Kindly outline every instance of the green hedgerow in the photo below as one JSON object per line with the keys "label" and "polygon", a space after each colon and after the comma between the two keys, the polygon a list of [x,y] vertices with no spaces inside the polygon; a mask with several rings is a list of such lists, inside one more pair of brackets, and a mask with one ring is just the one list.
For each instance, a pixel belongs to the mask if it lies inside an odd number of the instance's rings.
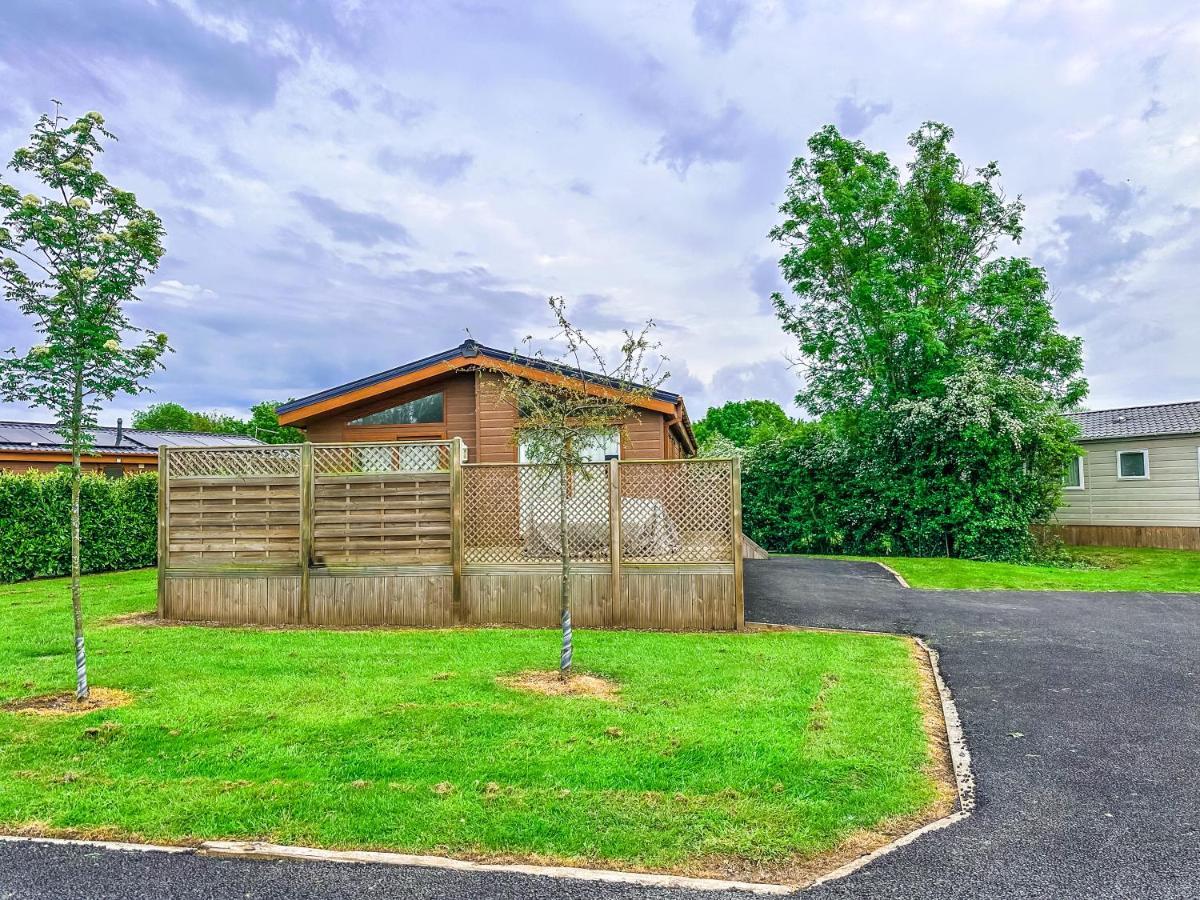
{"label": "green hedgerow", "polygon": [[[70,571],[70,470],[64,467],[52,472],[0,473],[0,582],[13,582],[32,578],[64,575]],[[99,474],[84,474],[81,489],[82,570],[87,573],[132,569],[156,564],[157,475],[146,473],[111,480]]]}

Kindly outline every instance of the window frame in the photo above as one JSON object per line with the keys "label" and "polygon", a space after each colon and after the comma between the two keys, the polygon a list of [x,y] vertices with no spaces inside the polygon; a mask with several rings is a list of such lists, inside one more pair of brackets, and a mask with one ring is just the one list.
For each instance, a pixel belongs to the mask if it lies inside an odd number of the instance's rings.
{"label": "window frame", "polygon": [[[624,448],[623,429],[619,426],[613,426],[612,431],[615,432],[615,440],[617,451],[615,457],[607,454],[605,460],[593,461],[592,464],[607,462],[613,459],[622,460],[625,458],[624,454],[625,446]],[[519,438],[517,442],[517,460],[518,464],[523,465],[530,464],[526,454],[526,450],[522,441]]]}
{"label": "window frame", "polygon": [[[1135,448],[1135,449],[1116,450],[1116,475],[1118,480],[1129,481],[1150,480],[1149,448]],[[1143,461],[1143,474],[1139,475],[1123,475],[1121,463],[1122,455],[1141,454]]]}
{"label": "window frame", "polygon": [[[428,429],[433,426],[446,426],[446,398],[444,390],[434,391],[396,403],[392,403],[385,407],[346,421],[346,428],[363,429]],[[410,404],[426,399],[434,396],[441,396],[441,415],[439,419],[428,422],[390,423],[369,423],[361,420]]]}
{"label": "window frame", "polygon": [[1078,485],[1071,485],[1066,483],[1066,476],[1064,475],[1063,491],[1082,491],[1086,488],[1085,481],[1085,470],[1083,464],[1084,457],[1081,455],[1076,455],[1073,459],[1071,464],[1075,466],[1078,474]]}

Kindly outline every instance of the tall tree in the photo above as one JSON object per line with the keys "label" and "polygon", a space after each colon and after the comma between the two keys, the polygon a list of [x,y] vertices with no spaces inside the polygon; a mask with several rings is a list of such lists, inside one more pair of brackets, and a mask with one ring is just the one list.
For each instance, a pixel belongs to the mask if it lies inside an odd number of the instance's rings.
{"label": "tall tree", "polygon": [[[1072,426],[1060,415],[1085,397],[1081,339],[1062,334],[1054,316],[1045,272],[1027,259],[998,252],[1021,239],[1023,203],[1003,195],[995,162],[971,171],[951,149],[952,129],[930,121],[908,138],[913,155],[904,178],[887,157],[826,127],[808,141],[809,156],[793,162],[780,223],[769,234],[784,250],[779,264],[792,295],[774,294],[774,305],[785,330],[797,339],[805,380],[796,401],[824,419],[822,429],[808,430],[789,445],[764,446],[747,466],[782,469],[804,463],[838,475],[804,502],[821,533],[804,532],[795,543],[856,549],[905,548],[915,552],[1016,559],[1033,552],[1029,525],[1045,521],[1057,503],[1063,470],[1072,453]],[[774,490],[772,476],[765,476],[764,498]]]}
{"label": "tall tree", "polygon": [[882,410],[897,400],[940,395],[945,378],[962,372],[972,360],[1001,376],[1025,378],[1064,408],[1075,405],[1086,395],[1080,339],[1061,334],[1053,314],[1045,273],[1026,259],[995,255],[1001,244],[1021,240],[1023,206],[1019,198],[1008,201],[997,185],[1000,172],[995,162],[972,171],[950,150],[953,130],[931,121],[909,136],[914,155],[904,181],[887,157],[841,135],[830,125],[809,139],[809,157],[795,160],[781,211],[784,218],[769,234],[785,251],[779,264],[794,296],[773,295],[774,305],[785,330],[797,337],[806,379],[797,401],[815,413]]}
{"label": "tall tree", "polygon": [[573,520],[570,499],[578,488],[577,481],[594,476],[585,464],[592,458],[591,449],[602,445],[636,412],[638,399],[649,396],[667,377],[658,364],[652,366],[649,359],[659,347],[648,338],[654,322],[649,321],[638,331],[624,330],[621,345],[611,360],[568,319],[566,302],[560,297],[550,297],[549,304],[556,326],[549,351],[533,347],[532,337],[524,340],[527,354],[545,364],[545,368],[559,377],[547,382],[526,379],[518,373],[504,377],[501,396],[519,412],[514,435],[529,462],[546,467],[545,477],[538,482],[551,483],[556,493],[553,505],[557,520],[560,566],[560,613],[562,632],[559,673],[564,680],[570,676],[573,659],[570,592]]}
{"label": "tall tree", "polygon": [[76,658],[76,697],[82,700],[89,696],[80,581],[80,510],[81,456],[91,448],[99,409],[119,393],[135,394],[146,389],[142,381],[158,367],[167,348],[167,335],[134,326],[125,308],[163,255],[161,222],[153,212],[138,205],[134,194],[114,187],[95,167],[103,139],[114,139],[99,113],[91,112],[69,124],[56,101],[54,113],[41,115],[26,145],[15,151],[8,167],[28,181],[40,183],[43,193],[21,193],[16,187],[0,183],[0,278],[6,299],[18,306],[41,340],[22,354],[13,347],[0,362],[0,395],[7,401],[24,402],[50,410],[71,452],[71,590]]}

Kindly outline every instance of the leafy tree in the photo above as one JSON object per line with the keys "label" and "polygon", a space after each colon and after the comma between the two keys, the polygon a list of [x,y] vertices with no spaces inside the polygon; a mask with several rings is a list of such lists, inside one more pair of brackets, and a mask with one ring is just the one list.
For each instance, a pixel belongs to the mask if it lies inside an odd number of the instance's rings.
{"label": "leafy tree", "polygon": [[721,406],[710,408],[701,419],[693,424],[697,442],[705,445],[721,435],[737,447],[747,447],[752,441],[784,432],[793,427],[794,422],[778,404],[769,400],[728,401]]}
{"label": "leafy tree", "polygon": [[203,430],[196,427],[196,415],[179,404],[172,402],[165,402],[150,405],[146,410],[135,410],[132,415],[132,426],[136,429],[185,432]]}
{"label": "leafy tree", "polygon": [[[589,461],[589,450],[603,443],[635,413],[638,400],[649,396],[668,376],[650,367],[647,358],[658,347],[648,339],[653,322],[649,320],[638,333],[626,330],[618,355],[613,363],[568,319],[566,303],[560,296],[548,300],[557,328],[552,340],[558,351],[549,357],[541,348],[526,353],[565,377],[549,383],[524,379],[518,374],[505,376],[501,396],[519,412],[513,438],[524,450],[528,460],[546,469],[536,473],[538,487],[545,485],[555,491],[553,506],[557,514],[560,572],[560,604],[562,635],[559,674],[564,680],[570,676],[573,658],[570,593],[572,547],[569,498],[579,487],[579,481],[594,476],[584,464]],[[533,339],[525,338],[527,349]]]}
{"label": "leafy tree", "polygon": [[56,102],[54,115],[41,115],[26,145],[15,150],[8,168],[40,183],[46,194],[22,193],[9,184],[0,184],[0,278],[6,299],[18,306],[42,340],[22,354],[13,349],[0,362],[0,398],[41,406],[54,414],[60,432],[71,449],[71,589],[76,655],[76,697],[86,700],[88,691],[80,579],[80,526],[81,456],[91,448],[100,407],[120,393],[134,394],[144,390],[143,380],[162,365],[161,358],[168,349],[166,335],[133,326],[125,308],[163,255],[161,222],[153,212],[139,206],[133,194],[114,187],[94,166],[104,138],[113,139],[100,114],[92,111],[69,125]]}
{"label": "leafy tree", "polygon": [[303,443],[305,435],[299,428],[279,425],[277,409],[281,402],[264,401],[254,405],[251,409],[251,417],[246,424],[247,428],[245,433],[269,444],[286,444]]}
{"label": "leafy tree", "polygon": [[153,404],[144,410],[135,411],[132,418],[133,427],[143,429],[247,435],[270,444],[299,443],[304,441],[304,434],[298,429],[279,425],[276,410],[280,402],[264,401],[252,407],[249,420],[243,420],[236,417],[222,414],[190,411],[178,403],[170,402]]}
{"label": "leafy tree", "polygon": [[1021,560],[1034,551],[1030,525],[1047,519],[1060,497],[1062,471],[1073,454],[1072,427],[1060,414],[1086,396],[1080,339],[1061,334],[1053,314],[1045,273],[1027,259],[998,255],[999,246],[1021,240],[1023,204],[1002,194],[995,162],[971,172],[949,148],[954,132],[944,124],[926,123],[908,139],[915,155],[904,178],[886,157],[826,126],[809,141],[810,156],[794,161],[782,209],[783,219],[769,234],[785,250],[780,265],[793,295],[772,297],[783,328],[797,339],[806,379],[796,401],[822,418],[822,424],[747,458],[747,482],[761,477],[762,514],[788,500],[777,495],[788,466],[819,484],[786,514],[809,516],[807,524],[791,534],[789,546],[867,552],[904,552]]}
{"label": "leafy tree", "polygon": [[949,148],[954,131],[942,124],[928,122],[908,138],[915,155],[904,181],[885,155],[843,137],[830,125],[809,139],[810,158],[795,160],[781,211],[785,218],[769,235],[786,250],[779,264],[796,298],[772,297],[785,330],[797,337],[807,380],[796,400],[816,414],[886,409],[896,400],[938,395],[946,378],[963,371],[969,361],[986,362],[999,377],[1022,377],[1066,408],[1077,404],[1086,395],[1080,339],[1061,335],[1052,310],[1045,273],[1026,259],[995,256],[1000,242],[1021,240],[1023,203],[1006,200],[996,184],[1000,172],[994,162],[972,173]]}

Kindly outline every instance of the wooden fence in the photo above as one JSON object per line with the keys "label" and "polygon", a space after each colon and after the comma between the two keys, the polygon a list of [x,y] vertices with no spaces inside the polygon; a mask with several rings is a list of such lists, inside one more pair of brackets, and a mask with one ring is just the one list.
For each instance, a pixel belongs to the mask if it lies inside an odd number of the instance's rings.
{"label": "wooden fence", "polygon": [[553,468],[533,465],[465,463],[462,441],[286,445],[218,448],[164,448],[160,451],[158,612],[164,619],[261,624],[438,626],[504,624],[551,627],[559,623],[560,523],[566,522],[573,618],[577,627],[728,631],[744,627],[739,470],[736,460],[613,461],[579,466],[564,481]]}

